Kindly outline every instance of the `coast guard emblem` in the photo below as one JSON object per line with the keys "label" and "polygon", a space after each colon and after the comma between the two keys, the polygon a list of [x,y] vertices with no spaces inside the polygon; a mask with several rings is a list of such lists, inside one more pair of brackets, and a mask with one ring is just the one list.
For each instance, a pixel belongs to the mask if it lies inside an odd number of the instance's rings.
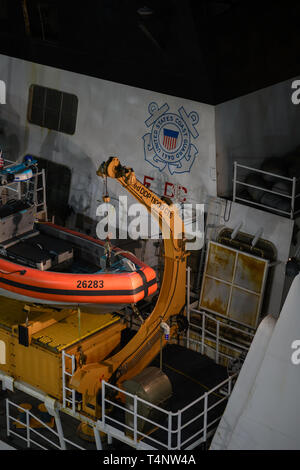
{"label": "coast guard emblem", "polygon": [[194,111],[187,114],[183,107],[178,109],[179,114],[169,113],[169,107],[166,103],[160,107],[154,101],[149,105],[148,110],[150,115],[145,122],[146,125],[151,131],[143,136],[145,160],[152,165],[162,171],[166,169],[172,174],[190,172],[192,166],[198,151],[193,143],[191,143],[191,137],[196,139],[199,134],[195,127],[199,120],[198,113]]}

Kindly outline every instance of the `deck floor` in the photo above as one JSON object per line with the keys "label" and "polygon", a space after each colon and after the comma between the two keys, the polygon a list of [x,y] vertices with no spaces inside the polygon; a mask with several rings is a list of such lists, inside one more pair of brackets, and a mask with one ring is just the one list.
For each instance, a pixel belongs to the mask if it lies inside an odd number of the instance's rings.
{"label": "deck floor", "polygon": [[[162,370],[168,377],[172,385],[172,397],[165,406],[166,409],[175,413],[185,407],[222,382],[228,378],[227,369],[217,364],[209,358],[196,352],[175,344],[171,344],[164,347],[162,358]],[[202,428],[203,424],[203,416],[188,427],[182,432],[181,442],[190,439],[189,444],[194,442],[192,436]],[[203,411],[203,399],[199,404],[182,414],[182,425],[192,419]],[[222,414],[226,405],[226,399],[221,404],[216,406],[213,410],[209,412],[209,420],[212,421]],[[154,439],[167,444],[167,431],[155,430],[149,434]],[[125,423],[125,413],[117,408],[110,414],[113,418]],[[218,393],[214,393],[209,396],[208,406],[212,405],[223,397]],[[149,366],[160,367],[160,355],[159,354]],[[158,418],[160,424],[166,427],[168,426],[167,420]],[[172,420],[172,429],[175,430],[177,426],[177,418]],[[172,447],[176,447],[177,443],[175,433],[172,440]],[[144,437],[144,442],[153,445],[150,439]],[[118,442],[115,443],[116,448],[120,448]],[[163,446],[156,447],[163,449]],[[109,425],[109,418],[107,422]]]}

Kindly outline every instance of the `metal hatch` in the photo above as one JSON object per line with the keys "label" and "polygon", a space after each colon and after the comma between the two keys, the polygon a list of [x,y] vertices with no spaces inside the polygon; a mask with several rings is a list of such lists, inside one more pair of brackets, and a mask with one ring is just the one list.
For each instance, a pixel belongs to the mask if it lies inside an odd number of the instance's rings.
{"label": "metal hatch", "polygon": [[218,243],[210,241],[208,247],[200,299],[200,307],[213,313],[222,315],[228,318],[253,328],[257,327],[263,296],[269,261]]}

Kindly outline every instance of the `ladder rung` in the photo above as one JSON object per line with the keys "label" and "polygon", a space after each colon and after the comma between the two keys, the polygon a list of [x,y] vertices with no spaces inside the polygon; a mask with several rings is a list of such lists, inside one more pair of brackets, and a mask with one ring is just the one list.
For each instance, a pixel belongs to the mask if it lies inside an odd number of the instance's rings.
{"label": "ladder rung", "polygon": [[65,402],[67,402],[73,405],[73,400],[68,400],[70,399],[65,398]]}

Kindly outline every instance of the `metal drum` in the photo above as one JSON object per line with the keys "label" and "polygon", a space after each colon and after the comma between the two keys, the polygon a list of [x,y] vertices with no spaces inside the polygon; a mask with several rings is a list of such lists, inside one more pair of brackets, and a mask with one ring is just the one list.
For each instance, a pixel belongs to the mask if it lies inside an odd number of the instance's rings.
{"label": "metal drum", "polygon": [[[172,395],[172,386],[169,379],[159,368],[153,367],[149,367],[133,378],[124,382],[123,387],[126,392],[133,394],[144,400],[162,408],[166,406],[168,401]],[[166,414],[142,402],[138,401],[137,406],[137,413],[142,416],[157,423],[163,423],[166,418]],[[155,426],[142,418],[137,418],[137,430],[144,433],[151,431]],[[125,424],[133,429],[134,425],[134,415],[126,411]],[[131,411],[134,411],[134,400],[132,397],[126,396],[126,408]],[[132,436],[132,432],[128,431],[126,434]]]}

